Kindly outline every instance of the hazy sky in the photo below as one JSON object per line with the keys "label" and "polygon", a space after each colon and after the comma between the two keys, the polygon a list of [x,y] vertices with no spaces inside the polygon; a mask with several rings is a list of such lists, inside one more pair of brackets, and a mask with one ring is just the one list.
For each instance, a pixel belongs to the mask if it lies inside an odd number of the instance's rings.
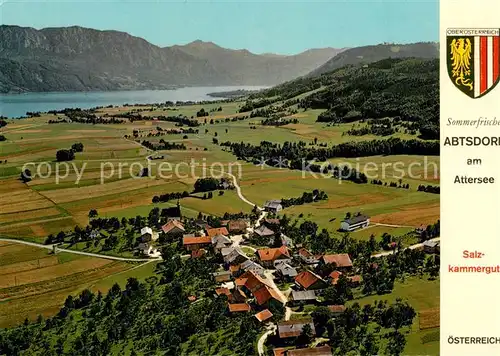
{"label": "hazy sky", "polygon": [[350,47],[388,42],[407,43],[421,41],[437,41],[439,25],[438,0],[404,1],[371,0],[359,1],[354,0],[334,1],[229,1],[181,1],[160,0],[110,1],[62,0],[56,1],[30,0],[0,0],[0,23],[40,28],[78,25],[91,28],[120,30],[143,38],[156,45],[163,46],[187,43],[197,39],[214,42],[224,47],[236,49],[246,48],[255,53],[271,52],[286,54],[297,53],[309,48],[326,47]]}

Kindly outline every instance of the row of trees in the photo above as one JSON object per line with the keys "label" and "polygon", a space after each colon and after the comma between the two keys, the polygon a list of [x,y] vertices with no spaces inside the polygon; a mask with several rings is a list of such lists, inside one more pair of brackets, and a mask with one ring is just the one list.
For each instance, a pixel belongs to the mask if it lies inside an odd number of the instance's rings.
{"label": "row of trees", "polygon": [[75,152],[83,152],[85,146],[81,143],[76,143],[72,145],[70,149],[62,149],[57,151],[56,154],[56,159],[58,162],[71,161],[75,158]]}
{"label": "row of trees", "polygon": [[150,149],[155,151],[158,150],[186,150],[187,148],[185,144],[183,143],[168,142],[162,139],[157,143],[153,143],[149,141],[145,140],[142,141],[141,144],[146,147]]}
{"label": "row of trees", "polygon": [[295,161],[302,167],[302,160],[310,161],[315,160],[323,162],[331,158],[344,157],[363,157],[379,155],[439,155],[440,147],[438,141],[426,141],[415,139],[406,140],[392,137],[388,139],[354,142],[349,142],[343,143],[326,148],[322,147],[307,147],[305,142],[301,141],[297,142],[286,142],[282,144],[274,143],[267,141],[263,141],[258,145],[253,145],[249,143],[223,142],[220,145],[228,148],[240,159],[249,161],[266,159],[268,160],[280,158]]}
{"label": "row of trees", "polygon": [[163,194],[158,196],[154,196],[152,200],[153,203],[166,202],[173,200],[176,200],[188,197],[190,196],[189,192],[185,191],[181,192],[175,192]]}
{"label": "row of trees", "polygon": [[194,184],[194,192],[207,192],[222,189],[230,188],[231,184],[228,180],[224,178],[218,179],[212,177],[208,177],[204,178],[198,178]]}
{"label": "row of trees", "polygon": [[323,200],[328,200],[328,196],[324,191],[320,191],[316,189],[311,192],[304,192],[301,197],[293,198],[282,198],[281,201],[281,205],[285,208],[296,205],[302,205],[307,203],[311,203]]}
{"label": "row of trees", "polygon": [[382,185],[396,188],[409,189],[410,187],[410,185],[408,183],[404,184],[400,178],[399,183],[397,182],[391,181],[388,186],[387,182],[382,182],[382,180],[379,180],[375,179],[371,181],[371,184],[378,185],[382,186]]}
{"label": "row of trees", "polygon": [[417,189],[419,191],[431,193],[438,194],[440,194],[440,186],[436,186],[428,185],[427,186],[423,185],[419,185]]}

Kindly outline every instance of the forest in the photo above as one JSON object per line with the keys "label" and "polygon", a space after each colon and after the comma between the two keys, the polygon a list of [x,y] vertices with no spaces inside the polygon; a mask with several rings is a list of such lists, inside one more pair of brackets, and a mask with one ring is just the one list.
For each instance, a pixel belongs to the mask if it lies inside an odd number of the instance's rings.
{"label": "forest", "polygon": [[299,103],[299,108],[306,109],[327,109],[318,118],[319,122],[339,123],[346,122],[351,122],[364,119],[383,119],[389,117],[413,123],[421,132],[422,138],[433,139],[439,139],[439,59],[389,58],[380,61],[362,66],[346,66],[318,76],[300,78],[258,93],[252,94],[244,106],[245,110],[258,108],[273,102],[266,98],[277,97],[286,100],[307,92],[320,89],[302,98]]}
{"label": "forest", "polygon": [[240,159],[251,161],[256,161],[264,159],[268,161],[276,160],[280,162],[284,159],[292,161],[291,166],[302,166],[301,160],[314,160],[322,162],[331,158],[342,157],[346,158],[353,157],[363,157],[379,155],[426,155],[435,156],[439,155],[440,146],[438,141],[427,141],[415,139],[406,140],[391,137],[387,139],[343,143],[329,147],[307,147],[305,142],[301,141],[297,142],[287,142],[280,144],[267,141],[262,141],[259,146],[243,142],[237,143],[227,141],[220,143],[221,146],[227,147]]}

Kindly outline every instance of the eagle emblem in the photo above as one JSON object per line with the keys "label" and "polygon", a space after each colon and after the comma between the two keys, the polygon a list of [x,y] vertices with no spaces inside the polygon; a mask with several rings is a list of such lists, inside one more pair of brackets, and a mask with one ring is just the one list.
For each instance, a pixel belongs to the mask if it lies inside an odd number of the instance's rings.
{"label": "eagle emblem", "polygon": [[447,37],[446,46],[448,74],[453,83],[457,88],[468,96],[475,99],[483,96],[492,91],[499,81],[500,77],[500,28],[478,28],[474,29],[460,28],[447,29]]}
{"label": "eagle emblem", "polygon": [[471,90],[473,90],[473,84],[471,80],[465,77],[470,76],[471,72],[470,68],[471,56],[471,42],[469,38],[459,38],[451,40],[451,45],[452,77],[456,78],[454,83],[457,85],[462,85],[467,87]]}

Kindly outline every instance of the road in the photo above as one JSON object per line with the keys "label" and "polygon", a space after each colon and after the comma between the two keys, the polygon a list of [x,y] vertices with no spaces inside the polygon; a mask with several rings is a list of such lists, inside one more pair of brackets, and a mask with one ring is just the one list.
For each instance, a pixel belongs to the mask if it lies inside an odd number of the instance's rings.
{"label": "road", "polygon": [[271,324],[267,327],[267,331],[259,338],[257,346],[258,352],[258,353],[260,356],[264,356],[265,355],[264,350],[264,345],[269,335],[273,334],[276,331],[277,327],[275,324]]}
{"label": "road", "polygon": [[112,260],[118,261],[131,262],[145,262],[155,261],[163,260],[160,258],[151,259],[133,258],[128,258],[112,256],[102,254],[92,253],[61,248],[57,247],[57,245],[48,245],[40,244],[22,240],[12,239],[0,238],[0,241],[16,243],[22,244],[35,247],[42,248],[49,250],[53,250],[54,246],[56,246],[56,252],[63,252],[93,257]]}
{"label": "road", "polygon": [[[373,255],[371,257],[377,258],[394,254],[394,251],[388,251],[386,252],[385,252]],[[421,248],[425,245],[423,243],[419,243],[407,247],[402,250],[409,249],[414,249]],[[434,238],[427,241],[440,241],[440,237],[438,237]]]}
{"label": "road", "polygon": [[226,175],[232,178],[234,187],[235,187],[238,197],[244,202],[252,206],[257,206],[257,210],[263,211],[264,209],[256,204],[250,201],[246,198],[244,196],[242,193],[241,187],[239,185],[236,176],[235,176],[231,173],[213,169],[214,168],[210,168],[211,171]]}

